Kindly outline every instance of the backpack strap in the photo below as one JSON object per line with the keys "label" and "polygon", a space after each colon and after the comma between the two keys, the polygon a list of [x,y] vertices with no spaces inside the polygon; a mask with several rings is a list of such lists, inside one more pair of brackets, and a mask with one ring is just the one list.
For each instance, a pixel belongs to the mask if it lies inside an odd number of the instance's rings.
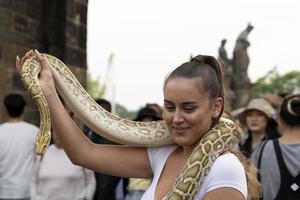
{"label": "backpack strap", "polygon": [[258,159],[258,163],[257,167],[258,171],[257,178],[260,183],[261,181],[261,176],[259,171],[261,167],[261,162],[263,153],[265,146],[268,141],[269,140],[264,140],[262,144],[261,150],[260,150]]}
{"label": "backpack strap", "polygon": [[279,145],[278,139],[274,139],[273,142],[274,147],[276,155],[279,168],[280,172],[281,179],[281,183],[284,185],[286,185],[288,184],[288,180],[293,179],[293,177],[289,172],[283,158],[280,146]]}

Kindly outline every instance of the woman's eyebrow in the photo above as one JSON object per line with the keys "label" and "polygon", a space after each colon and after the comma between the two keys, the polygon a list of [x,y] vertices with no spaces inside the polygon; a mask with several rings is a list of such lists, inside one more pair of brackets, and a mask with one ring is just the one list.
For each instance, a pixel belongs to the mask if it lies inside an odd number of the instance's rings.
{"label": "woman's eyebrow", "polygon": [[183,105],[195,105],[199,104],[195,101],[188,101],[190,102],[185,102],[181,104]]}
{"label": "woman's eyebrow", "polygon": [[[185,106],[190,105],[188,106],[192,105],[196,105],[199,103],[195,101],[189,101],[181,103],[181,105]],[[165,98],[164,103],[171,104],[172,104],[174,103],[170,101],[166,99]]]}
{"label": "woman's eyebrow", "polygon": [[168,100],[164,99],[164,103],[167,103],[172,104],[172,102]]}

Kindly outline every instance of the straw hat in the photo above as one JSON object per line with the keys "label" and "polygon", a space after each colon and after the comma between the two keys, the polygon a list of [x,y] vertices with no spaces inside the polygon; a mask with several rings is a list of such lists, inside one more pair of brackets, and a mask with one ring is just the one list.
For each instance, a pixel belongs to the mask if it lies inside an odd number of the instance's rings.
{"label": "straw hat", "polygon": [[269,102],[262,98],[258,98],[251,100],[245,109],[239,114],[239,118],[240,122],[244,125],[246,125],[246,116],[247,112],[251,111],[252,110],[256,110],[262,112],[271,120],[275,120],[274,118],[275,114],[275,110],[274,109]]}

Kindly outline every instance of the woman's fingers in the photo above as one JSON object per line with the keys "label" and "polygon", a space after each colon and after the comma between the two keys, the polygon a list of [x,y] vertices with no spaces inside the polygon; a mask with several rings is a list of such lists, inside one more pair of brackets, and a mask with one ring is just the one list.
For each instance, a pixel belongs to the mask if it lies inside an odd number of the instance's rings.
{"label": "woman's fingers", "polygon": [[33,52],[33,50],[28,51],[22,58],[21,61],[21,67],[23,65],[26,60],[34,55]]}
{"label": "woman's fingers", "polygon": [[16,58],[16,68],[17,72],[19,72],[21,67],[21,61],[19,57],[19,55],[17,55]]}
{"label": "woman's fingers", "polygon": [[39,63],[41,67],[40,75],[39,78],[39,82],[43,92],[46,98],[54,94],[56,94],[56,91],[54,81],[50,67],[50,65],[46,57],[39,53],[38,50],[34,50],[34,54],[35,58]]}
{"label": "woman's fingers", "polygon": [[39,51],[35,49],[34,52],[36,58],[41,65],[46,65],[47,63],[46,59],[38,52]]}
{"label": "woman's fingers", "polygon": [[33,50],[31,50],[25,53],[25,54],[21,59],[17,54],[16,61],[16,70],[20,73],[21,68],[25,61],[30,58],[34,56],[36,60],[40,63],[41,68],[41,72],[40,73],[41,77],[40,78],[45,76],[49,78],[48,76],[50,76],[47,74],[51,74],[51,72],[49,66],[48,60],[41,54],[35,48],[34,52]]}
{"label": "woman's fingers", "polygon": [[26,53],[22,58],[21,60],[18,54],[16,57],[16,69],[19,73],[20,71],[22,66],[26,60],[34,55],[32,50],[31,50],[27,52]]}
{"label": "woman's fingers", "polygon": [[48,66],[49,64],[46,58],[37,51],[39,50],[34,50],[35,57],[40,64],[43,72],[44,69],[48,69]]}

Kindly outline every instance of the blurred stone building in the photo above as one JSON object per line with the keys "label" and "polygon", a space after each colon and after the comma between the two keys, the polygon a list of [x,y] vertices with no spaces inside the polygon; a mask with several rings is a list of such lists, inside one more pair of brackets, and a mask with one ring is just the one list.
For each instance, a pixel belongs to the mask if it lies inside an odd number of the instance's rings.
{"label": "blurred stone building", "polygon": [[62,60],[73,72],[84,87],[86,87],[86,74],[87,70],[86,53],[87,19],[87,10],[88,0],[0,0],[0,99],[1,103],[0,108],[0,123],[6,119],[5,109],[3,107],[3,98],[7,93],[14,92],[24,93],[28,106],[25,116],[25,120],[39,125],[39,115],[35,106],[23,87],[21,80],[15,69],[15,59],[17,54],[21,56],[27,51],[31,49],[37,49],[41,52],[52,54]]}

